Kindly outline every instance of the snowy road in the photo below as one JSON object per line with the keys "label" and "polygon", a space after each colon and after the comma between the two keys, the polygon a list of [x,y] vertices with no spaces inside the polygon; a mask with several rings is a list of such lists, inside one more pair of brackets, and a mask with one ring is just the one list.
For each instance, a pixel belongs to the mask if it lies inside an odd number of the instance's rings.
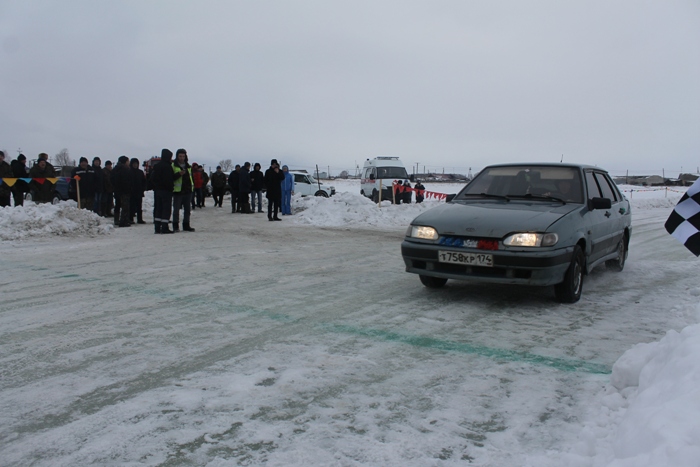
{"label": "snowy road", "polygon": [[635,210],[630,257],[622,274],[598,269],[585,281],[582,301],[569,306],[554,302],[552,289],[474,285],[450,281],[442,291],[424,289],[415,276],[404,273],[399,246],[405,229],[318,228],[291,222],[269,223],[264,215],[231,215],[227,209],[208,208],[193,213],[197,233],[155,236],[150,225],[117,230],[101,238],[61,238],[2,243],[0,286],[0,457],[2,465],[74,466],[79,465],[373,465],[416,466],[465,464],[494,466],[559,463],[578,433],[592,396],[608,381],[613,362],[633,344],[657,340],[669,329],[680,329],[689,323],[696,304],[695,259],[662,230],[669,208]]}

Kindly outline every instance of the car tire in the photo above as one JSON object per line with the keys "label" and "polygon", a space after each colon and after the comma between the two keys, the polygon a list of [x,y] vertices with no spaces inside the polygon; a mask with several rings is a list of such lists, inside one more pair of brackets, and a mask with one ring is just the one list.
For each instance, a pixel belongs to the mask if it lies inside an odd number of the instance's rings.
{"label": "car tire", "polygon": [[573,252],[571,262],[567,270],[562,283],[555,285],[555,293],[557,300],[563,303],[574,303],[578,301],[581,296],[584,277],[585,259],[580,246],[576,245]]}
{"label": "car tire", "polygon": [[429,276],[419,275],[419,279],[424,286],[428,288],[435,288],[433,289],[442,288],[446,284],[448,279]]}
{"label": "car tire", "polygon": [[617,272],[621,272],[624,268],[628,252],[627,247],[626,237],[624,235],[618,244],[617,250],[618,254],[618,258],[611,260],[605,262],[607,268]]}
{"label": "car tire", "polygon": [[33,190],[28,191],[24,196],[25,201],[34,201],[34,200],[36,197],[36,192]]}
{"label": "car tire", "polygon": [[322,190],[318,190],[315,194],[315,196],[327,198],[329,197],[327,193],[326,192]]}
{"label": "car tire", "polygon": [[57,193],[54,193],[52,200],[52,204],[54,205],[59,204],[62,200],[61,196]]}
{"label": "car tire", "polygon": [[378,193],[375,189],[372,194],[372,200],[374,203],[378,203],[379,202],[379,198]]}

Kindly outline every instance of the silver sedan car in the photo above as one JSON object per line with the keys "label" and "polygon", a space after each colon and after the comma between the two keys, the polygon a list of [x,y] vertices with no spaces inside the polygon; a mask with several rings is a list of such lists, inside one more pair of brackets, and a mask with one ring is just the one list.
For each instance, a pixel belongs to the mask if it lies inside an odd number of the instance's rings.
{"label": "silver sedan car", "polygon": [[427,287],[440,288],[450,279],[495,283],[547,286],[553,284],[557,300],[571,304],[579,300],[585,275],[598,265],[604,264],[611,270],[622,271],[626,260],[631,232],[631,205],[619,190],[606,171],[594,166],[556,163],[520,163],[488,166],[456,195],[448,197],[447,203],[424,213],[413,220],[406,233],[401,249],[407,272],[418,274],[422,283]]}

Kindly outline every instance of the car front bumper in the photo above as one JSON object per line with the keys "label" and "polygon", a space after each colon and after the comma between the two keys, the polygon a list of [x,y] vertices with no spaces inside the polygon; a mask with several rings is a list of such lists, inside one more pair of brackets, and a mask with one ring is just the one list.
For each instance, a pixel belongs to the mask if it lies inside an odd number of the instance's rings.
{"label": "car front bumper", "polygon": [[[433,277],[479,282],[544,286],[561,283],[570,264],[574,247],[552,250],[527,252],[519,251],[489,251],[413,242],[404,240],[401,246],[402,255],[406,266],[406,272]],[[438,261],[438,251],[453,251],[459,253],[482,253],[493,254],[494,267],[472,266],[448,263],[442,263]]]}

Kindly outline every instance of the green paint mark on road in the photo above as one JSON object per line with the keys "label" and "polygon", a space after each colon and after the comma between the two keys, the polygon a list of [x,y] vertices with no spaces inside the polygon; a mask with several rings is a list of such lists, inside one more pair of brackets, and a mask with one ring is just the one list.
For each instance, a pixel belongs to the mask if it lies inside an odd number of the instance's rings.
{"label": "green paint mark on road", "polygon": [[475,345],[470,344],[427,337],[401,334],[387,331],[372,329],[365,329],[351,326],[339,325],[327,325],[326,327],[336,332],[355,335],[392,342],[397,342],[418,347],[477,355],[498,360],[514,362],[521,362],[554,368],[561,371],[572,372],[583,372],[595,374],[611,374],[611,369],[606,365],[576,360],[548,357],[530,353]]}

